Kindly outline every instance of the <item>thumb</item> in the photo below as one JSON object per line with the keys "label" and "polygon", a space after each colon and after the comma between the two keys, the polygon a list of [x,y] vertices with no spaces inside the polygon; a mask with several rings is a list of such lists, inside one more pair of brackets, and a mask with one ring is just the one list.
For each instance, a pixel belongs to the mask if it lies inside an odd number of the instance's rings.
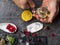
{"label": "thumb", "polygon": [[28,2],[31,8],[34,8],[35,6],[34,2],[31,0],[28,1]]}

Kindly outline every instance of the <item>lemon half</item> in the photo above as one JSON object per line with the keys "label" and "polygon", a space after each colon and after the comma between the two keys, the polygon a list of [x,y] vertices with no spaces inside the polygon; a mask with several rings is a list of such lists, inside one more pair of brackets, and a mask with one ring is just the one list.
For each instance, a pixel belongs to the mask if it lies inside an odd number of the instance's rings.
{"label": "lemon half", "polygon": [[23,21],[27,21],[31,20],[33,16],[32,15],[31,11],[27,10],[25,10],[22,12],[22,16],[21,16]]}

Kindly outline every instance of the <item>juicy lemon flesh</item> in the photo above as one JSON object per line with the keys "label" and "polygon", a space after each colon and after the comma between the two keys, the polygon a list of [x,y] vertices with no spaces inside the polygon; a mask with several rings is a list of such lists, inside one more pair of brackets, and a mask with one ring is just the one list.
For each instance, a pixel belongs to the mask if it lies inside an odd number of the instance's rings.
{"label": "juicy lemon flesh", "polygon": [[22,20],[27,21],[31,20],[32,18],[32,13],[28,10],[26,10],[22,12]]}

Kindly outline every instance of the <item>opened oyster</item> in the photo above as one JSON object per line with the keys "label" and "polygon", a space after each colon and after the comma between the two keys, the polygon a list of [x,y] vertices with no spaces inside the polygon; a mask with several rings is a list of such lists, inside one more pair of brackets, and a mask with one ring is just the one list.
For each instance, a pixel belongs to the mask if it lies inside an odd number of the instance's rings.
{"label": "opened oyster", "polygon": [[41,8],[37,8],[36,13],[37,14],[42,18],[46,20],[50,17],[49,16],[50,12],[45,8],[43,7],[39,7]]}

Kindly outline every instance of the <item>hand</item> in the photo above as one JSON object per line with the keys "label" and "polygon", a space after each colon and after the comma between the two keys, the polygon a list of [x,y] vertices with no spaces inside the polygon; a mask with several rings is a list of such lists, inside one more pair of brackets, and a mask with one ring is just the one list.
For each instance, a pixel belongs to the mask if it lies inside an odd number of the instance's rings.
{"label": "hand", "polygon": [[42,22],[47,23],[52,23],[53,20],[56,15],[57,11],[56,7],[57,5],[57,0],[43,0],[42,6],[46,8],[47,8],[50,13],[50,15],[48,21],[45,20],[39,17],[38,15],[34,14],[33,15],[35,18],[36,16],[36,19]]}
{"label": "hand", "polygon": [[[42,4],[43,7],[47,8],[50,13],[50,15],[48,21],[46,21],[39,17],[38,15],[33,14],[34,17],[36,17],[37,20],[41,21],[41,22],[44,22],[44,23],[52,23],[53,20],[56,15],[57,11],[58,8],[56,9],[56,6],[57,6],[57,0],[43,0],[43,3]],[[19,7],[23,9],[25,8],[25,6],[29,8],[29,7],[34,8],[35,6],[34,2],[32,0],[13,0],[13,2]],[[20,2],[22,1],[23,3]],[[27,4],[28,3],[28,4]],[[25,4],[26,4],[26,5]],[[25,6],[24,5],[25,5]],[[26,5],[27,5],[27,6]]]}
{"label": "hand", "polygon": [[25,9],[29,9],[30,7],[33,8],[35,7],[35,5],[33,1],[31,0],[13,0],[14,3],[20,8]]}
{"label": "hand", "polygon": [[50,15],[48,21],[50,23],[52,23],[53,20],[56,15],[57,11],[56,13],[57,9],[56,8],[57,4],[57,0],[47,0],[49,1],[45,0],[44,0],[42,6],[46,7],[50,13]]}

